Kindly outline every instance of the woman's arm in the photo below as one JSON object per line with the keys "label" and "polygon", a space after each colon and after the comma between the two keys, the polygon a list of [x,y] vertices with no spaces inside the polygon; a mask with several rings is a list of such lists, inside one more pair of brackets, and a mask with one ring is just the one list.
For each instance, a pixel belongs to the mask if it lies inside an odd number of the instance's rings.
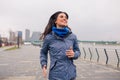
{"label": "woman's arm", "polygon": [[47,76],[47,65],[48,53],[48,42],[49,42],[47,38],[45,38],[43,42],[43,43],[40,53],[40,61],[43,73],[44,78],[48,77]]}
{"label": "woman's arm", "polygon": [[80,51],[78,41],[77,42],[77,37],[75,35],[74,43],[73,47],[74,55],[73,59],[77,59],[80,55],[81,54]]}
{"label": "woman's arm", "polygon": [[74,47],[70,46],[70,49],[66,51],[66,56],[67,54],[68,58],[77,59],[80,55],[80,51],[79,47],[76,36],[75,35],[73,46]]}
{"label": "woman's arm", "polygon": [[47,63],[48,55],[48,42],[49,42],[47,38],[46,37],[43,41],[43,43],[40,53],[40,62],[42,69],[44,65],[45,66],[47,67]]}

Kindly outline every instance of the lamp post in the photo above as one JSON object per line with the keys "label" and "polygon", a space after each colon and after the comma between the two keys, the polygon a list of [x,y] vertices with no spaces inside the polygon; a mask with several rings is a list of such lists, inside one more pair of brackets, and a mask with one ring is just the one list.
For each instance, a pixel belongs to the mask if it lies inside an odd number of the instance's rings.
{"label": "lamp post", "polygon": [[18,31],[17,43],[19,49],[19,46],[22,42],[22,31]]}

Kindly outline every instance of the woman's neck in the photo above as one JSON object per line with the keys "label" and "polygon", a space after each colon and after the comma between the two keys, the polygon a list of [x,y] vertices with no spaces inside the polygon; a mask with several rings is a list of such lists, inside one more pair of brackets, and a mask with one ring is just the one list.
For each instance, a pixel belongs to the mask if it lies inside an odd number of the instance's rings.
{"label": "woman's neck", "polygon": [[64,27],[59,26],[55,26],[59,29],[63,29]]}

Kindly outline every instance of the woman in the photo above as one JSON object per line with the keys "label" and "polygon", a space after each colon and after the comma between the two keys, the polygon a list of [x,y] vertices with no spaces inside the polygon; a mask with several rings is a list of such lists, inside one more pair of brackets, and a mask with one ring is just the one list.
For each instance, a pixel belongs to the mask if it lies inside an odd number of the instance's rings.
{"label": "woman", "polygon": [[65,12],[59,11],[55,13],[54,13],[50,18],[48,23],[43,34],[41,38],[43,39],[43,44],[40,54],[40,62],[43,70],[43,74],[45,78],[47,74],[46,70],[47,72],[47,55],[49,50],[50,59],[50,63],[49,76],[49,80],[75,80],[76,76],[76,67],[73,62],[73,60],[77,59],[80,55],[79,45],[78,47],[78,45],[76,36],[72,33],[70,28],[69,28],[67,24],[68,22],[68,14]]}

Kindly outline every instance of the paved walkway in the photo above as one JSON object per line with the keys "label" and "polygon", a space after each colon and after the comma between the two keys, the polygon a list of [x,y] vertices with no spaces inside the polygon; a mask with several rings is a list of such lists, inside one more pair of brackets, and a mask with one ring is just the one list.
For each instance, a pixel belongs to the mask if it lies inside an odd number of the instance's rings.
{"label": "paved walkway", "polygon": [[[21,48],[16,50],[10,51],[1,51],[0,54],[0,80],[46,80],[48,79],[43,79],[42,74],[42,73],[39,63],[39,49],[40,51],[39,47],[29,46],[22,46]],[[108,67],[104,65],[97,64],[93,62],[84,61],[79,58],[79,59],[75,61],[75,63],[77,67],[77,80],[120,80],[120,70],[115,69],[110,67]]]}

